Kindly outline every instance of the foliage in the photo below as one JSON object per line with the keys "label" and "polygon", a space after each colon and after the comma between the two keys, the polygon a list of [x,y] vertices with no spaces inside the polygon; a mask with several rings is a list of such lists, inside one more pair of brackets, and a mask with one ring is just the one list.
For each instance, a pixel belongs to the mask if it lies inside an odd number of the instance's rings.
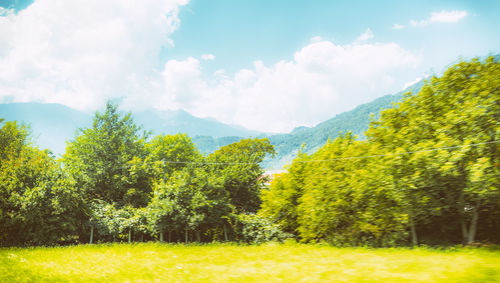
{"label": "foliage", "polygon": [[238,240],[247,243],[257,244],[272,241],[283,241],[287,239],[292,237],[292,235],[284,232],[280,229],[279,225],[273,223],[269,220],[257,214],[238,214],[234,226],[235,233]]}
{"label": "foliage", "polygon": [[149,221],[152,226],[151,230],[156,233],[166,231],[199,231],[207,227],[219,226],[223,221],[223,217],[229,214],[231,210],[227,196],[222,187],[217,185],[217,180],[199,168],[190,167],[178,172],[166,183],[160,183],[155,186],[154,195],[148,208],[149,212]]}
{"label": "foliage", "polygon": [[238,212],[256,212],[260,204],[260,192],[266,179],[261,178],[264,172],[260,165],[266,156],[266,154],[274,154],[274,150],[268,139],[257,139],[245,139],[221,148],[213,153],[207,156],[206,162],[212,165],[208,169],[209,174],[219,174],[222,179],[224,189],[228,192],[232,204]]}
{"label": "foliage", "polygon": [[64,165],[75,180],[78,187],[83,190],[89,199],[100,199],[109,203],[114,202],[124,205],[129,204],[135,207],[145,205],[143,196],[149,193],[150,188],[141,186],[133,181],[129,168],[129,164],[134,158],[145,159],[144,141],[147,137],[145,133],[141,133],[139,127],[134,124],[130,114],[123,116],[118,112],[117,106],[107,102],[106,111],[102,114],[96,113],[92,128],[80,130],[80,135],[68,144],[63,160]]}
{"label": "foliage", "polygon": [[[340,246],[387,246],[447,243],[472,243],[476,240],[498,242],[500,219],[500,88],[500,64],[491,58],[484,61],[461,62],[451,67],[440,77],[430,78],[415,94],[409,93],[395,106],[382,112],[378,120],[373,120],[366,134],[367,139],[359,141],[350,131],[328,142],[314,153],[305,144],[285,173],[274,176],[270,186],[261,166],[267,156],[277,154],[269,139],[246,139],[223,146],[209,155],[203,156],[189,137],[183,134],[150,136],[135,124],[130,114],[120,114],[117,105],[107,103],[105,113],[96,113],[92,127],[80,130],[74,140],[68,142],[67,151],[61,160],[56,160],[48,150],[42,151],[32,144],[28,128],[15,122],[0,122],[0,241],[0,245],[45,245],[84,242],[94,238],[100,242],[163,239],[165,232],[169,242],[208,242],[222,239],[258,243],[274,239],[279,240],[292,236],[303,242],[327,242]],[[309,129],[300,127],[293,134],[308,136]]]}
{"label": "foliage", "polygon": [[312,155],[302,154],[294,160],[287,173],[282,174],[273,180],[269,191],[264,191],[261,213],[307,242],[325,240],[337,245],[355,245],[388,246],[410,243],[473,243],[476,239],[477,231],[481,231],[481,240],[498,241],[495,225],[499,221],[500,199],[499,143],[500,139],[500,64],[489,57],[484,63],[476,59],[469,62],[461,62],[451,67],[439,78],[435,77],[426,82],[417,94],[407,93],[402,101],[390,109],[383,111],[379,120],[373,121],[366,133],[368,140],[357,142],[349,132],[329,142]]}
{"label": "foliage", "polygon": [[30,145],[28,138],[28,129],[24,126],[18,126],[16,122],[6,122],[0,130],[0,226],[2,230],[0,241],[0,245],[41,244],[48,244],[74,242],[78,237],[77,232],[81,223],[81,213],[82,201],[81,196],[65,176],[56,163],[46,151],[42,151]]}

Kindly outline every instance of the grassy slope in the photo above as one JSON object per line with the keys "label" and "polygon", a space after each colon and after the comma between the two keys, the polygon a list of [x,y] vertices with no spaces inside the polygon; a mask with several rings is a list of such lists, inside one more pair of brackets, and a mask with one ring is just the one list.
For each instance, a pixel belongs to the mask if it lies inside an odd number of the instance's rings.
{"label": "grassy slope", "polygon": [[422,249],[386,249],[336,248],[328,246],[267,244],[260,246],[215,245],[191,246],[147,243],[149,244],[123,244],[63,247],[53,248],[8,248],[0,249],[0,282],[59,282],[63,281],[80,282],[131,282],[135,281],[180,282],[186,281],[205,282],[261,282],[265,281],[302,282],[328,281],[341,282],[500,282],[500,252],[481,249],[436,250]]}

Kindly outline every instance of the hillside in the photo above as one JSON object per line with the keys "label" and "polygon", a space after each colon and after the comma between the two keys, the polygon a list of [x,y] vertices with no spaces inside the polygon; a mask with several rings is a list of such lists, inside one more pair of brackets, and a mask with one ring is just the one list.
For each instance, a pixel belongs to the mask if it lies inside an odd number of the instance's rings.
{"label": "hillside", "polygon": [[8,104],[0,104],[0,117],[8,121],[15,120],[30,126],[35,143],[41,148],[45,149],[49,149],[56,154],[60,154],[64,152],[67,140],[72,139],[78,128],[90,126],[92,118],[91,114],[74,110],[70,108],[60,104],[24,103],[10,103]]}
{"label": "hillside", "polygon": [[[404,93],[409,92],[415,93],[419,92],[425,82],[422,80],[417,83],[412,85],[400,92],[383,96],[368,103],[357,106],[355,109],[339,114],[332,118],[313,127],[298,127],[288,134],[281,134],[269,136],[270,141],[274,145],[278,155],[272,159],[268,159],[264,165],[267,169],[281,169],[284,165],[288,164],[294,159],[303,144],[305,152],[312,153],[327,142],[329,138],[336,138],[340,133],[350,131],[361,139],[365,138],[364,133],[368,128],[371,120],[379,117],[381,110],[387,109],[392,107],[393,103],[400,101]],[[500,54],[492,55],[496,62],[500,61]],[[480,59],[484,60],[488,57],[485,56]]]}
{"label": "hillside", "polygon": [[390,108],[396,102],[400,101],[404,93],[409,91],[414,92],[418,92],[425,81],[421,81],[396,94],[386,95],[368,103],[357,106],[355,109],[340,114],[311,128],[305,127],[298,127],[288,134],[281,134],[269,136],[270,141],[274,145],[278,155],[272,160],[267,160],[265,166],[269,169],[280,169],[286,164],[291,162],[303,145],[305,151],[311,153],[326,143],[328,139],[337,137],[340,133],[350,131],[357,135],[360,139],[364,139],[364,133],[368,128],[371,120],[379,117],[381,110]]}
{"label": "hillside", "polygon": [[146,110],[148,111],[133,112],[133,117],[137,124],[142,125],[148,130],[152,130],[154,134],[168,134],[185,133],[192,137],[199,136],[210,136],[216,138],[231,136],[236,136],[245,137],[262,135],[261,132],[249,130],[241,126],[225,124],[210,118],[198,118],[183,110],[160,111],[158,110]]}
{"label": "hillside", "polygon": [[[330,138],[335,138],[339,133],[350,131],[362,139],[373,115],[377,118],[381,110],[390,108],[394,102],[398,102],[406,91],[418,91],[424,82],[422,81],[399,93],[387,95],[338,115],[313,127],[299,127],[287,134],[279,134],[267,136],[275,147],[277,154],[274,159],[268,159],[263,165],[268,169],[280,169],[295,157],[303,144],[306,152],[312,152],[321,146]],[[75,137],[77,129],[90,126],[93,114],[75,110],[59,104],[25,103],[11,103],[7,104],[0,104],[0,117],[10,120],[16,120],[30,125],[36,142],[41,148],[48,148],[56,154],[62,154],[65,149],[65,142]],[[196,117],[183,110],[169,111],[148,110],[133,113],[134,120],[146,130],[151,130],[153,134],[168,134],[185,133],[191,136],[200,151],[206,154],[214,151],[220,147],[248,137],[263,137],[267,135],[259,132],[248,130],[240,126],[225,124],[212,119],[205,119]]]}

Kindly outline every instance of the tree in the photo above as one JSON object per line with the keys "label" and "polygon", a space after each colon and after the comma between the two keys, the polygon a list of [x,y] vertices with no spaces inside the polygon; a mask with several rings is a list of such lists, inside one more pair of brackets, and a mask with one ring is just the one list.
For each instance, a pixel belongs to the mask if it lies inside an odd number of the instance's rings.
{"label": "tree", "polygon": [[304,180],[306,177],[305,170],[307,165],[307,161],[310,157],[301,151],[288,168],[287,172],[275,175],[270,185],[270,189],[263,189],[261,196],[262,202],[259,214],[266,218],[268,218],[274,223],[278,224],[283,231],[297,236],[299,224],[297,220],[299,215],[298,209],[299,201],[303,194],[304,186]]}
{"label": "tree", "polygon": [[141,132],[139,127],[134,124],[130,113],[124,116],[118,112],[118,107],[108,102],[104,114],[96,113],[92,128],[82,129],[79,134],[73,141],[69,142],[63,158],[63,162],[65,167],[76,181],[77,186],[83,190],[89,199],[98,199],[111,203],[116,202],[121,206],[128,204],[137,207],[146,205],[144,196],[150,193],[151,189],[131,182],[130,163],[135,158],[144,159],[146,155],[144,144],[148,133]]}
{"label": "tree", "polygon": [[185,234],[184,240],[188,242],[188,232],[191,231],[195,232],[196,240],[201,241],[201,232],[211,229],[223,226],[225,219],[231,212],[231,207],[228,196],[221,185],[217,176],[207,174],[203,168],[193,166],[189,166],[177,172],[165,183],[162,181],[155,186],[153,197],[148,209],[152,231],[158,233],[169,232],[169,240],[172,231]]}
{"label": "tree", "polygon": [[[449,227],[454,222],[459,223],[464,243],[470,243],[474,241],[482,205],[496,203],[500,196],[499,186],[500,174],[497,166],[499,157],[498,146],[500,127],[500,91],[499,87],[500,65],[490,57],[484,63],[476,59],[469,62],[461,62],[451,67],[439,78],[435,77],[426,83],[420,92],[415,95],[407,94],[404,100],[393,109],[383,112],[380,120],[373,123],[367,134],[371,142],[376,143],[392,152],[417,152],[409,155],[393,157],[388,163],[388,172],[399,185],[395,185],[405,194],[406,206],[414,225],[428,226],[439,221],[441,227]],[[423,148],[438,148],[430,151],[418,151]],[[411,229],[416,243],[415,226]],[[449,214],[455,216],[451,222]]]}
{"label": "tree", "polygon": [[159,135],[153,138],[150,142],[146,144],[146,149],[148,153],[148,162],[157,162],[162,165],[162,171],[156,176],[156,179],[167,178],[171,176],[175,171],[180,171],[188,164],[193,162],[200,161],[201,155],[191,139],[185,134],[177,134],[175,135]]}
{"label": "tree", "polygon": [[268,139],[244,139],[238,142],[223,147],[211,154],[207,156],[206,161],[209,165],[208,172],[222,176],[222,185],[229,194],[231,204],[235,207],[237,212],[256,212],[261,204],[260,192],[263,187],[266,180],[262,177],[264,172],[260,165],[267,154],[274,154],[274,150]]}
{"label": "tree", "polygon": [[4,245],[21,244],[49,244],[75,242],[78,238],[78,231],[82,218],[82,199],[54,159],[49,155],[48,151],[42,151],[30,144],[28,130],[25,126],[18,126],[16,122],[6,122],[0,130],[0,226],[2,230],[0,237],[0,244]]}
{"label": "tree", "polygon": [[375,159],[363,157],[374,155],[376,150],[369,143],[356,141],[352,134],[348,133],[326,144],[315,153],[309,156],[302,154],[294,160],[287,172],[274,179],[269,190],[263,194],[263,204],[260,214],[270,217],[273,222],[279,224],[287,233],[291,228],[305,242],[311,242],[325,240],[337,245],[354,245],[393,246],[401,242],[405,235],[404,227],[405,219],[391,191],[385,185],[386,179],[380,174],[383,163]]}

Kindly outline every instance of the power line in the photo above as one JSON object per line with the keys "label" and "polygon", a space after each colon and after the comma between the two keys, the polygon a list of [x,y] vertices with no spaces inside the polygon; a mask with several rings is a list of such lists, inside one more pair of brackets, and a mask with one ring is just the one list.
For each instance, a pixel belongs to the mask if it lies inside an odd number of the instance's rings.
{"label": "power line", "polygon": [[396,153],[381,154],[377,155],[360,156],[344,157],[331,159],[319,160],[298,160],[293,162],[301,162],[305,163],[310,162],[319,162],[336,161],[340,160],[359,159],[370,158],[379,157],[392,156],[409,154],[422,152],[439,151],[437,150],[450,149],[461,148],[471,146],[476,146],[480,145],[496,143],[500,142],[500,141],[489,141],[491,142],[487,142],[472,144],[462,145],[458,146],[454,146],[435,148],[431,148],[414,151],[411,151]]}
{"label": "power line", "polygon": [[201,162],[175,161],[167,161],[163,160],[163,163],[183,164],[187,164],[204,165],[252,165],[259,164],[261,163],[255,162]]}
{"label": "power line", "polygon": [[[413,151],[402,152],[396,153],[392,153],[373,155],[359,156],[343,157],[330,159],[318,160],[296,160],[292,162],[306,163],[317,162],[324,162],[344,160],[372,158],[390,156],[394,156],[410,154],[422,152],[428,152],[448,149],[465,148],[463,147],[477,146],[487,144],[499,143],[500,141],[492,141],[488,142],[479,143],[453,146],[434,148],[429,148]],[[160,160],[164,163],[175,164],[182,164],[205,165],[256,165],[261,163],[255,162],[205,162],[183,161],[178,161]]]}

